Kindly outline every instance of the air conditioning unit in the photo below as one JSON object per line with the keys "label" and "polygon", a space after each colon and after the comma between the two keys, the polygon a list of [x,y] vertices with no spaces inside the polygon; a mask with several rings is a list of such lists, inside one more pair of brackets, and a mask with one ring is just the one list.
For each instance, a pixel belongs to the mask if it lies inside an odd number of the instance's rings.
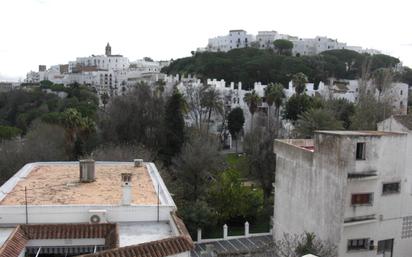
{"label": "air conditioning unit", "polygon": [[106,223],[107,223],[106,214],[107,211],[105,210],[89,210],[89,223],[93,224]]}

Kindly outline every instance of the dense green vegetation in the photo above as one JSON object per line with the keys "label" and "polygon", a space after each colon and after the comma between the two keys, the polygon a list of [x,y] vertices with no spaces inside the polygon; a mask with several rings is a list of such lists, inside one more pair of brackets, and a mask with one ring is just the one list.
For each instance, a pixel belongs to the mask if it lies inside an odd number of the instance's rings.
{"label": "dense green vegetation", "polygon": [[307,75],[309,81],[314,82],[325,81],[331,77],[347,79],[355,79],[361,76],[362,66],[367,58],[371,63],[371,72],[379,68],[384,68],[393,67],[399,63],[399,59],[389,56],[381,54],[374,55],[360,54],[354,51],[348,50],[334,50],[326,51],[314,56],[300,56],[300,57],[284,55],[270,49],[264,50],[253,48],[243,48],[241,49],[235,49],[228,52],[207,52],[197,53],[193,56],[175,60],[170,66],[164,68],[163,71],[169,74],[195,74],[201,78],[210,78],[223,79],[229,82],[237,82],[241,81],[247,88],[257,81],[267,84],[273,82],[279,82],[285,85],[292,79],[292,75],[301,72]]}

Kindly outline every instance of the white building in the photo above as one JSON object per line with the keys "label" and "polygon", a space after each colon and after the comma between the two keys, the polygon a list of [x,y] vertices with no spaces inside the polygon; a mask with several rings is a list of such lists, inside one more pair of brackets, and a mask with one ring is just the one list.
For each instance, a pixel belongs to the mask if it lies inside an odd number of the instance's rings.
{"label": "white building", "polygon": [[219,36],[214,38],[210,38],[208,42],[207,50],[209,51],[216,52],[220,51],[225,52],[232,50],[232,49],[248,47],[253,40],[253,35],[249,34],[244,30],[230,30],[228,35],[224,36]]}
{"label": "white building", "polygon": [[374,131],[316,131],[313,140],[295,139],[275,140],[274,151],[277,156],[274,214],[274,239],[281,238],[284,233],[299,234],[305,232],[313,232],[322,239],[331,241],[338,246],[338,257],[360,257],[385,256],[401,257],[410,256],[412,248],[412,172],[409,160],[411,156],[408,150],[407,135],[403,133]]}
{"label": "white building", "polygon": [[206,48],[198,48],[199,52],[206,51],[217,52],[219,51],[226,52],[236,48],[250,47],[252,42],[256,42],[259,48],[264,49],[273,48],[273,43],[275,40],[282,39],[290,40],[294,45],[292,51],[293,55],[315,55],[328,50],[347,49],[361,53],[378,54],[382,53],[380,51],[373,49],[367,49],[357,46],[347,46],[347,43],[338,42],[337,39],[332,39],[327,37],[317,36],[314,38],[301,38],[285,34],[281,34],[276,31],[259,31],[254,40],[254,35],[248,34],[243,30],[230,30],[229,35],[216,37],[208,39],[208,44]]}
{"label": "white building", "polygon": [[78,162],[51,162],[27,164],[3,185],[0,188],[0,256],[14,257],[31,256],[43,256],[50,254],[75,256],[79,255],[108,257],[135,256],[139,257],[156,256],[160,257],[167,256],[189,257],[193,243],[183,223],[175,214],[176,206],[156,168],[153,163],[143,163],[140,159],[133,162],[95,162],[91,159]]}
{"label": "white building", "polygon": [[336,40],[325,37],[322,37],[318,36],[312,39],[310,38],[305,39],[301,38],[293,40],[290,40],[293,42],[294,46],[292,51],[293,55],[315,55],[325,51],[332,50],[341,49],[345,49],[346,47],[346,43],[341,43]]}

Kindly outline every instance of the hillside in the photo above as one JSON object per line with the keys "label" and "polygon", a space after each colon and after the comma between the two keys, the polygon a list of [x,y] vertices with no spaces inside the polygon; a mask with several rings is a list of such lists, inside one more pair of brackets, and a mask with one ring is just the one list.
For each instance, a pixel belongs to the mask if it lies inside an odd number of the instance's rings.
{"label": "hillside", "polygon": [[335,50],[327,51],[315,56],[300,56],[302,57],[280,55],[271,50],[262,50],[254,48],[244,48],[240,49],[235,49],[228,52],[209,52],[195,53],[193,56],[179,59],[172,62],[170,66],[164,68],[162,71],[168,74],[195,74],[201,78],[213,78],[236,82],[241,81],[247,87],[257,80],[263,83],[276,82],[280,82],[285,85],[290,79],[292,75],[298,72],[303,72],[308,76],[309,80],[315,82],[324,81],[330,77],[350,79],[355,79],[360,77],[362,64],[368,59],[371,63],[370,68],[372,72],[378,68],[389,67],[393,67],[400,62],[399,59],[386,55],[381,54],[375,55],[360,54],[354,51],[348,50]]}

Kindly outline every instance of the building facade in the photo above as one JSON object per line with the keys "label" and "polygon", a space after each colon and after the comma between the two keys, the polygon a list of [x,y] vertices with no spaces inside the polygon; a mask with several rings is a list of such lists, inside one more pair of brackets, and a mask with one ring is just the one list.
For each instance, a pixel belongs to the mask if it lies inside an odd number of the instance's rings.
{"label": "building facade", "polygon": [[226,52],[232,50],[232,49],[248,47],[254,41],[253,39],[253,35],[247,34],[248,33],[244,30],[230,30],[228,35],[215,37],[216,38],[210,38],[208,42],[207,50],[209,51],[216,52],[223,51],[221,52]]}
{"label": "building facade", "polygon": [[407,137],[405,133],[373,131],[317,131],[313,140],[295,139],[275,140],[274,152],[277,156],[274,215],[274,238],[281,238],[284,233],[299,234],[305,232],[313,232],[319,237],[337,245],[340,257],[361,256],[385,256],[402,257],[409,256],[412,251],[412,228],[409,224],[412,216],[412,170],[408,163]]}

